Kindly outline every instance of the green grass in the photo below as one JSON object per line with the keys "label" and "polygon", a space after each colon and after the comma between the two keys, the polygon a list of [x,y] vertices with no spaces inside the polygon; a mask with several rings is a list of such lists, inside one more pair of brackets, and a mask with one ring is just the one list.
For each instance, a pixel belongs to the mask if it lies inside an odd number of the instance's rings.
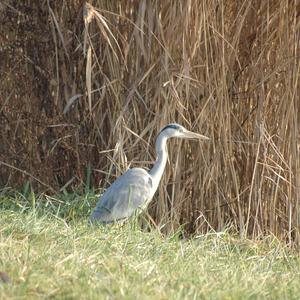
{"label": "green grass", "polygon": [[[41,198],[37,201],[23,200],[10,207],[12,199],[4,196],[0,200],[0,271],[5,271],[12,280],[11,284],[0,283],[0,299],[39,299],[43,298],[66,299],[300,299],[300,258],[274,238],[268,237],[260,241],[240,240],[227,233],[202,235],[189,240],[180,240],[177,235],[164,237],[158,231],[144,232],[131,223],[124,226],[90,227],[85,224],[89,208],[82,208],[84,217],[67,218],[69,212],[77,207],[60,209],[59,213],[53,213],[54,208],[45,200],[43,209],[29,206],[41,202]],[[87,203],[84,198],[81,203]],[[74,202],[80,205],[80,201]]]}

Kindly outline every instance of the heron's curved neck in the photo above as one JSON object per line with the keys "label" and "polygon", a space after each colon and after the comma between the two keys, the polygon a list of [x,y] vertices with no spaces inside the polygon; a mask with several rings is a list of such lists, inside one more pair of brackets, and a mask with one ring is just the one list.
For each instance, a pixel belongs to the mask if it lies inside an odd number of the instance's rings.
{"label": "heron's curved neck", "polygon": [[156,148],[157,158],[155,163],[151,169],[150,168],[149,174],[151,175],[153,183],[153,190],[156,191],[165,168],[168,156],[167,149],[167,141],[168,137],[163,134],[159,134],[156,141]]}

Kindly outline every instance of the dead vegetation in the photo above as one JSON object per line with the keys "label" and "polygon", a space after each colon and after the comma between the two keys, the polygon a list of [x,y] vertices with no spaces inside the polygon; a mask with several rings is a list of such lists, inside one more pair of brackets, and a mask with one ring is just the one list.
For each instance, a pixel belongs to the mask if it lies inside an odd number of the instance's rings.
{"label": "dead vegetation", "polygon": [[94,0],[89,4],[84,1],[6,1],[0,5],[1,41],[0,56],[1,82],[0,127],[0,179],[1,185],[20,188],[28,179],[35,189],[51,191],[64,187],[70,189],[80,186],[91,176],[93,186],[104,187],[130,166],[149,166],[155,160],[154,143],[157,131],[168,122],[178,122],[190,129],[212,137],[211,143],[171,142],[170,162],[150,212],[156,221],[165,224],[165,231],[175,230],[182,223],[188,232],[205,232],[212,229],[220,230],[226,226],[232,226],[244,234],[256,236],[271,232],[291,243],[298,240],[300,220],[299,86],[300,7],[297,1],[280,0],[268,1],[106,1]]}

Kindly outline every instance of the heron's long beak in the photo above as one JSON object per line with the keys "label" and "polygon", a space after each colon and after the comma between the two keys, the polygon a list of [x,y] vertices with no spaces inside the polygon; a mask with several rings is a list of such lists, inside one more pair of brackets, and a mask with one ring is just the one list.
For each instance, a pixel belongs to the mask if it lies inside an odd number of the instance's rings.
{"label": "heron's long beak", "polygon": [[183,134],[184,139],[185,138],[192,139],[199,139],[210,140],[210,138],[200,134],[189,131],[185,131]]}

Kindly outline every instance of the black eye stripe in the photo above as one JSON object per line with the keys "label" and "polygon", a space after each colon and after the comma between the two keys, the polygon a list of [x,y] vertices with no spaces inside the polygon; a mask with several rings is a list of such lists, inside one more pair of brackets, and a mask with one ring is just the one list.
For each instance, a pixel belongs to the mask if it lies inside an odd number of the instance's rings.
{"label": "black eye stripe", "polygon": [[180,126],[173,124],[172,124],[165,126],[161,131],[161,132],[169,128],[177,130],[180,130],[181,129]]}

